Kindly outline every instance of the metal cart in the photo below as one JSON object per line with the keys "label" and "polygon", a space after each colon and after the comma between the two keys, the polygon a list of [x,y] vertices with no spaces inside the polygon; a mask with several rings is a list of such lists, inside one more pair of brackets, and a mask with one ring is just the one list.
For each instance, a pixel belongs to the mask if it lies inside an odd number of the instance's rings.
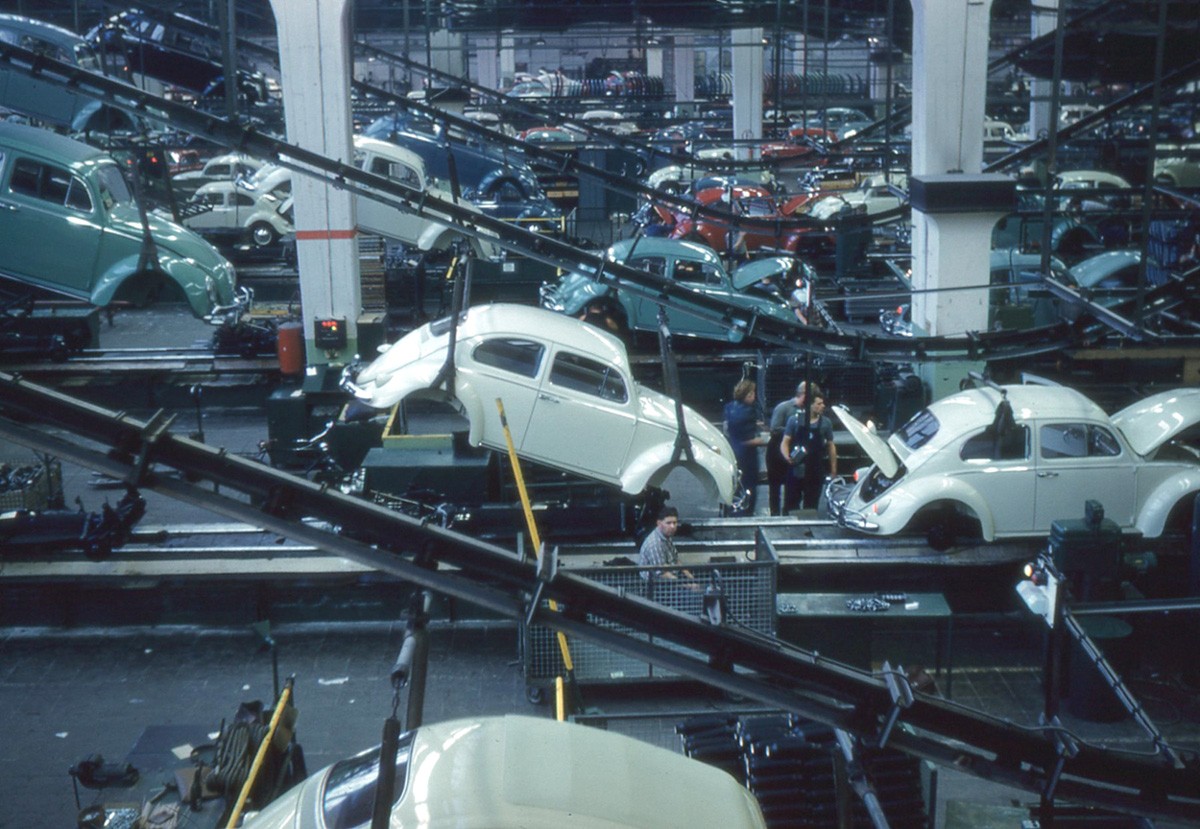
{"label": "metal cart", "polygon": [[[724,599],[724,624],[736,625],[767,635],[775,636],[778,559],[759,531],[754,549],[711,555],[679,545],[681,564],[663,570],[678,571],[679,579],[648,576],[635,564],[565,567],[571,573],[671,607],[687,614],[700,615],[705,589],[718,584]],[[582,683],[611,683],[679,679],[679,675],[641,660],[611,651],[590,641],[568,636],[576,681]],[[522,627],[522,662],[530,701],[541,701],[546,686],[566,671],[552,628],[537,623]],[[588,615],[588,622],[642,641],[654,642],[656,637]],[[685,647],[662,643],[671,649],[688,652]],[[559,557],[569,561],[570,554]]]}

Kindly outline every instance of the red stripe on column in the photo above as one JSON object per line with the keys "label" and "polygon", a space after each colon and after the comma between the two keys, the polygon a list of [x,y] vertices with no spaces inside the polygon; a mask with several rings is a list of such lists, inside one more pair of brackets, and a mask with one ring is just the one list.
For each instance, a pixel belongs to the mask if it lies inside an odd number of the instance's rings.
{"label": "red stripe on column", "polygon": [[297,240],[323,240],[346,239],[352,238],[356,235],[357,231],[353,229],[348,230],[298,230],[295,235]]}

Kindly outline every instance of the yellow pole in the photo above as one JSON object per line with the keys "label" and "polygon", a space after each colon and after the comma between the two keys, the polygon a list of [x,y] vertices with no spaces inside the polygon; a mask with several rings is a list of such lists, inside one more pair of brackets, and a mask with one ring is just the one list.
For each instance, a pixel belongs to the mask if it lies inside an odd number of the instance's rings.
{"label": "yellow pole", "polygon": [[277,704],[269,725],[268,731],[261,741],[246,780],[240,792],[229,820],[226,825],[226,829],[234,829],[238,824],[244,806],[265,758],[266,753],[273,738],[290,697],[292,690],[292,679],[289,678]]}
{"label": "yellow pole", "polygon": [[[540,558],[541,552],[541,542],[525,484],[519,460],[516,454],[501,398],[495,398],[514,475],[535,555]],[[555,632],[566,671],[573,683],[573,663],[565,634],[561,631]],[[558,606],[556,600],[550,600],[549,605],[551,610],[557,612]]]}
{"label": "yellow pole", "polygon": [[457,255],[453,256],[445,275],[444,280],[448,281],[452,280],[459,257]]}

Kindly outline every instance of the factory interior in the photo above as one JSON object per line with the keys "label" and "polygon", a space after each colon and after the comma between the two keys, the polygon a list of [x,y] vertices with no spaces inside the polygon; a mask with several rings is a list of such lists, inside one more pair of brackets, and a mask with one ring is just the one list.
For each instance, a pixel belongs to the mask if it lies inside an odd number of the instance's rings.
{"label": "factory interior", "polygon": [[0,0],[0,745],[0,829],[301,829],[503,827],[782,829],[1177,829],[1200,824],[1200,302],[1200,21],[1197,0],[358,0],[149,0],[135,7],[95,0]]}

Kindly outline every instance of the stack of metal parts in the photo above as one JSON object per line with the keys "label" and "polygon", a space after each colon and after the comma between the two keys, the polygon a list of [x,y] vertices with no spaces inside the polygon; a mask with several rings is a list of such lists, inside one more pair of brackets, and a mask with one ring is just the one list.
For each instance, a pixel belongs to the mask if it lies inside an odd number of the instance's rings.
{"label": "stack of metal parts", "polygon": [[727,771],[755,794],[770,829],[801,827],[879,826],[879,816],[852,793],[851,778],[861,774],[889,827],[926,827],[928,823],[918,760],[895,751],[857,744],[853,761],[846,762],[832,727],[784,714],[756,716],[714,715],[692,717],[676,726],[686,755]]}
{"label": "stack of metal parts", "polygon": [[387,302],[385,292],[385,274],[386,242],[382,237],[364,234],[359,237],[359,257],[362,311],[387,311]]}

